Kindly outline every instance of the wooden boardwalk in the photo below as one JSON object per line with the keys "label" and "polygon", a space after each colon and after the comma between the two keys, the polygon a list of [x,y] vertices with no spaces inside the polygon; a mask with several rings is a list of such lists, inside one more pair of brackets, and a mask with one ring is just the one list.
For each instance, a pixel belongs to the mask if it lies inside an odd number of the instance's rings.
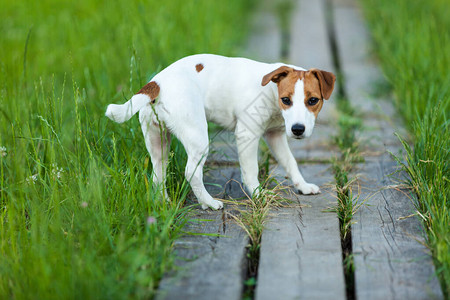
{"label": "wooden boardwalk", "polygon": [[[379,99],[371,96],[374,84],[382,79],[381,71],[369,54],[370,38],[354,0],[297,0],[292,16],[289,62],[306,68],[315,67],[342,73],[345,81],[340,83],[349,101],[363,119],[365,129],[359,137],[364,143],[363,155],[366,161],[357,166],[355,174],[361,193],[359,198],[367,200],[354,217],[355,223],[352,228],[355,281],[354,290],[356,299],[443,299],[429,251],[421,243],[424,239],[423,227],[417,217],[407,217],[415,212],[407,191],[399,189],[394,179],[388,176],[397,167],[386,151],[397,153],[401,148],[393,132],[404,132],[389,99]],[[272,209],[262,237],[257,282],[254,299],[346,299],[346,283],[344,277],[339,222],[335,213],[327,212],[327,208],[336,204],[336,194],[333,189],[334,182],[329,160],[339,154],[333,146],[332,136],[336,131],[339,113],[336,109],[335,96],[323,106],[313,136],[308,140],[290,141],[291,148],[307,181],[319,184],[323,193],[313,196],[298,195],[290,199],[293,204],[286,208]],[[187,234],[175,243],[177,269],[165,275],[160,284],[157,299],[242,299],[246,277],[248,236],[228,215],[239,215],[237,206],[227,203],[224,210],[216,212],[197,209],[184,231],[197,233]],[[215,138],[212,147],[214,153],[208,159],[208,164],[214,169],[205,175],[208,190],[219,198],[236,199],[245,197],[239,184],[240,175],[233,135],[228,133],[222,133]],[[269,62],[279,61],[282,40],[276,17],[268,1],[263,1],[253,21],[255,29],[250,39],[246,56]],[[273,164],[273,173],[282,180],[285,172]],[[336,70],[332,42],[336,45],[340,70]],[[334,22],[328,23],[331,12]]]}
{"label": "wooden boardwalk", "polygon": [[365,151],[366,163],[360,166],[358,171],[359,183],[362,188],[361,199],[367,199],[366,205],[362,207],[354,217],[356,224],[352,226],[353,250],[355,261],[355,290],[357,299],[439,299],[443,298],[438,281],[434,274],[434,268],[429,252],[422,244],[425,235],[418,217],[407,217],[415,212],[409,191],[401,190],[390,175],[396,170],[396,165],[387,151],[397,154],[402,147],[394,134],[402,130],[400,119],[389,101],[370,96],[374,83],[382,80],[380,70],[370,56],[368,35],[360,14],[351,1],[336,1],[334,5],[335,29],[343,75],[345,79],[345,90],[350,102],[363,115],[364,125],[367,129],[361,138],[368,142]]}

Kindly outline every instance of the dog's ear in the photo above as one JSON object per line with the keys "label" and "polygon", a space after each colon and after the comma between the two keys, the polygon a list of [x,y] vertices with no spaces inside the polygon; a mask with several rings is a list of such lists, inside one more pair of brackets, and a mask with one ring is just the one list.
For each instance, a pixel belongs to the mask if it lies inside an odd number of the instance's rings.
{"label": "dog's ear", "polygon": [[322,96],[326,100],[330,98],[331,95],[334,88],[334,84],[336,79],[336,77],[333,73],[317,69],[310,69],[309,71],[315,75],[319,81],[320,88]]}
{"label": "dog's ear", "polygon": [[277,83],[287,76],[289,72],[293,71],[293,69],[289,67],[285,66],[281,66],[275,70],[265,75],[262,80],[261,85],[263,86],[267,85],[270,81]]}

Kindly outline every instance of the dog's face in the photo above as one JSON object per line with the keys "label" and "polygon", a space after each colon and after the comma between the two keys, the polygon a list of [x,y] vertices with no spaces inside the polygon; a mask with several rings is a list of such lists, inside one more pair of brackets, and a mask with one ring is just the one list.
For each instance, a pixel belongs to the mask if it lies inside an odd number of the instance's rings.
{"label": "dog's face", "polygon": [[335,75],[330,72],[315,69],[311,69],[307,71],[297,70],[287,66],[282,66],[263,77],[262,83],[263,87],[271,81],[276,83],[278,88],[278,103],[285,121],[286,132],[289,137],[300,139],[305,137],[309,137],[312,133],[317,116],[323,105],[323,100],[330,97],[334,87]]}

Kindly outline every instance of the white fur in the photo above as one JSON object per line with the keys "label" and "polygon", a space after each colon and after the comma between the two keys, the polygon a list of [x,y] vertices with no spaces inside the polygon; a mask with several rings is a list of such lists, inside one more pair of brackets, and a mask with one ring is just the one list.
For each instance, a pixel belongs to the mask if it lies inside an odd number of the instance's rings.
{"label": "white fur", "polygon": [[146,95],[142,94],[138,94],[133,96],[130,100],[125,103],[121,105],[113,104],[108,105],[105,115],[112,120],[118,123],[122,123],[128,120],[150,102],[150,98]]}
{"label": "white fur", "polygon": [[[134,95],[131,100],[122,105],[109,104],[105,116],[119,123],[127,120],[140,110],[140,120],[147,147],[150,154],[155,173],[154,180],[156,184],[163,184],[167,165],[167,145],[171,137],[166,129],[177,137],[185,147],[188,157],[185,174],[199,202],[204,209],[208,208],[219,209],[223,207],[223,203],[212,198],[205,188],[203,182],[203,166],[208,154],[208,142],[207,121],[211,121],[235,132],[243,181],[247,189],[252,192],[259,186],[257,153],[260,137],[265,136],[277,160],[284,168],[296,187],[304,194],[319,194],[319,188],[315,185],[306,183],[298,169],[296,161],[288,146],[286,134],[292,137],[291,126],[297,123],[305,125],[305,137],[311,136],[316,117],[304,106],[303,82],[299,80],[296,84],[292,107],[282,113],[278,105],[278,94],[277,85],[271,82],[265,86],[261,86],[263,76],[284,65],[280,63],[270,64],[258,62],[243,58],[231,58],[208,54],[200,54],[183,58],[163,70],[152,79],[160,86],[159,96],[152,108],[149,97],[145,95]],[[205,67],[198,73],[194,67],[199,63]],[[154,125],[160,120],[164,126]],[[298,70],[305,70],[295,66],[289,66]]]}
{"label": "white fur", "polygon": [[[289,109],[281,111],[285,122],[286,133],[289,137],[298,139],[311,136],[315,123],[315,115],[310,111],[306,108],[304,102],[304,82],[300,80],[295,83],[295,92],[292,98],[293,105]],[[294,124],[301,124],[305,126],[305,130],[304,134],[300,137],[294,135],[291,129]]]}

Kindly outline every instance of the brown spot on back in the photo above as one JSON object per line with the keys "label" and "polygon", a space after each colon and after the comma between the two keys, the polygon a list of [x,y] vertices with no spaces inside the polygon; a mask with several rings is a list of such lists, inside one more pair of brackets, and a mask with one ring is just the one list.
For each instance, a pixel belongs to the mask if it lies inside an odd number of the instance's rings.
{"label": "brown spot on back", "polygon": [[144,94],[149,96],[152,104],[155,103],[155,100],[158,96],[160,91],[160,87],[159,86],[156,82],[152,81],[148,83],[143,87],[141,89],[137,94]]}
{"label": "brown spot on back", "polygon": [[195,66],[196,70],[198,73],[202,71],[204,67],[203,64],[200,63]]}

